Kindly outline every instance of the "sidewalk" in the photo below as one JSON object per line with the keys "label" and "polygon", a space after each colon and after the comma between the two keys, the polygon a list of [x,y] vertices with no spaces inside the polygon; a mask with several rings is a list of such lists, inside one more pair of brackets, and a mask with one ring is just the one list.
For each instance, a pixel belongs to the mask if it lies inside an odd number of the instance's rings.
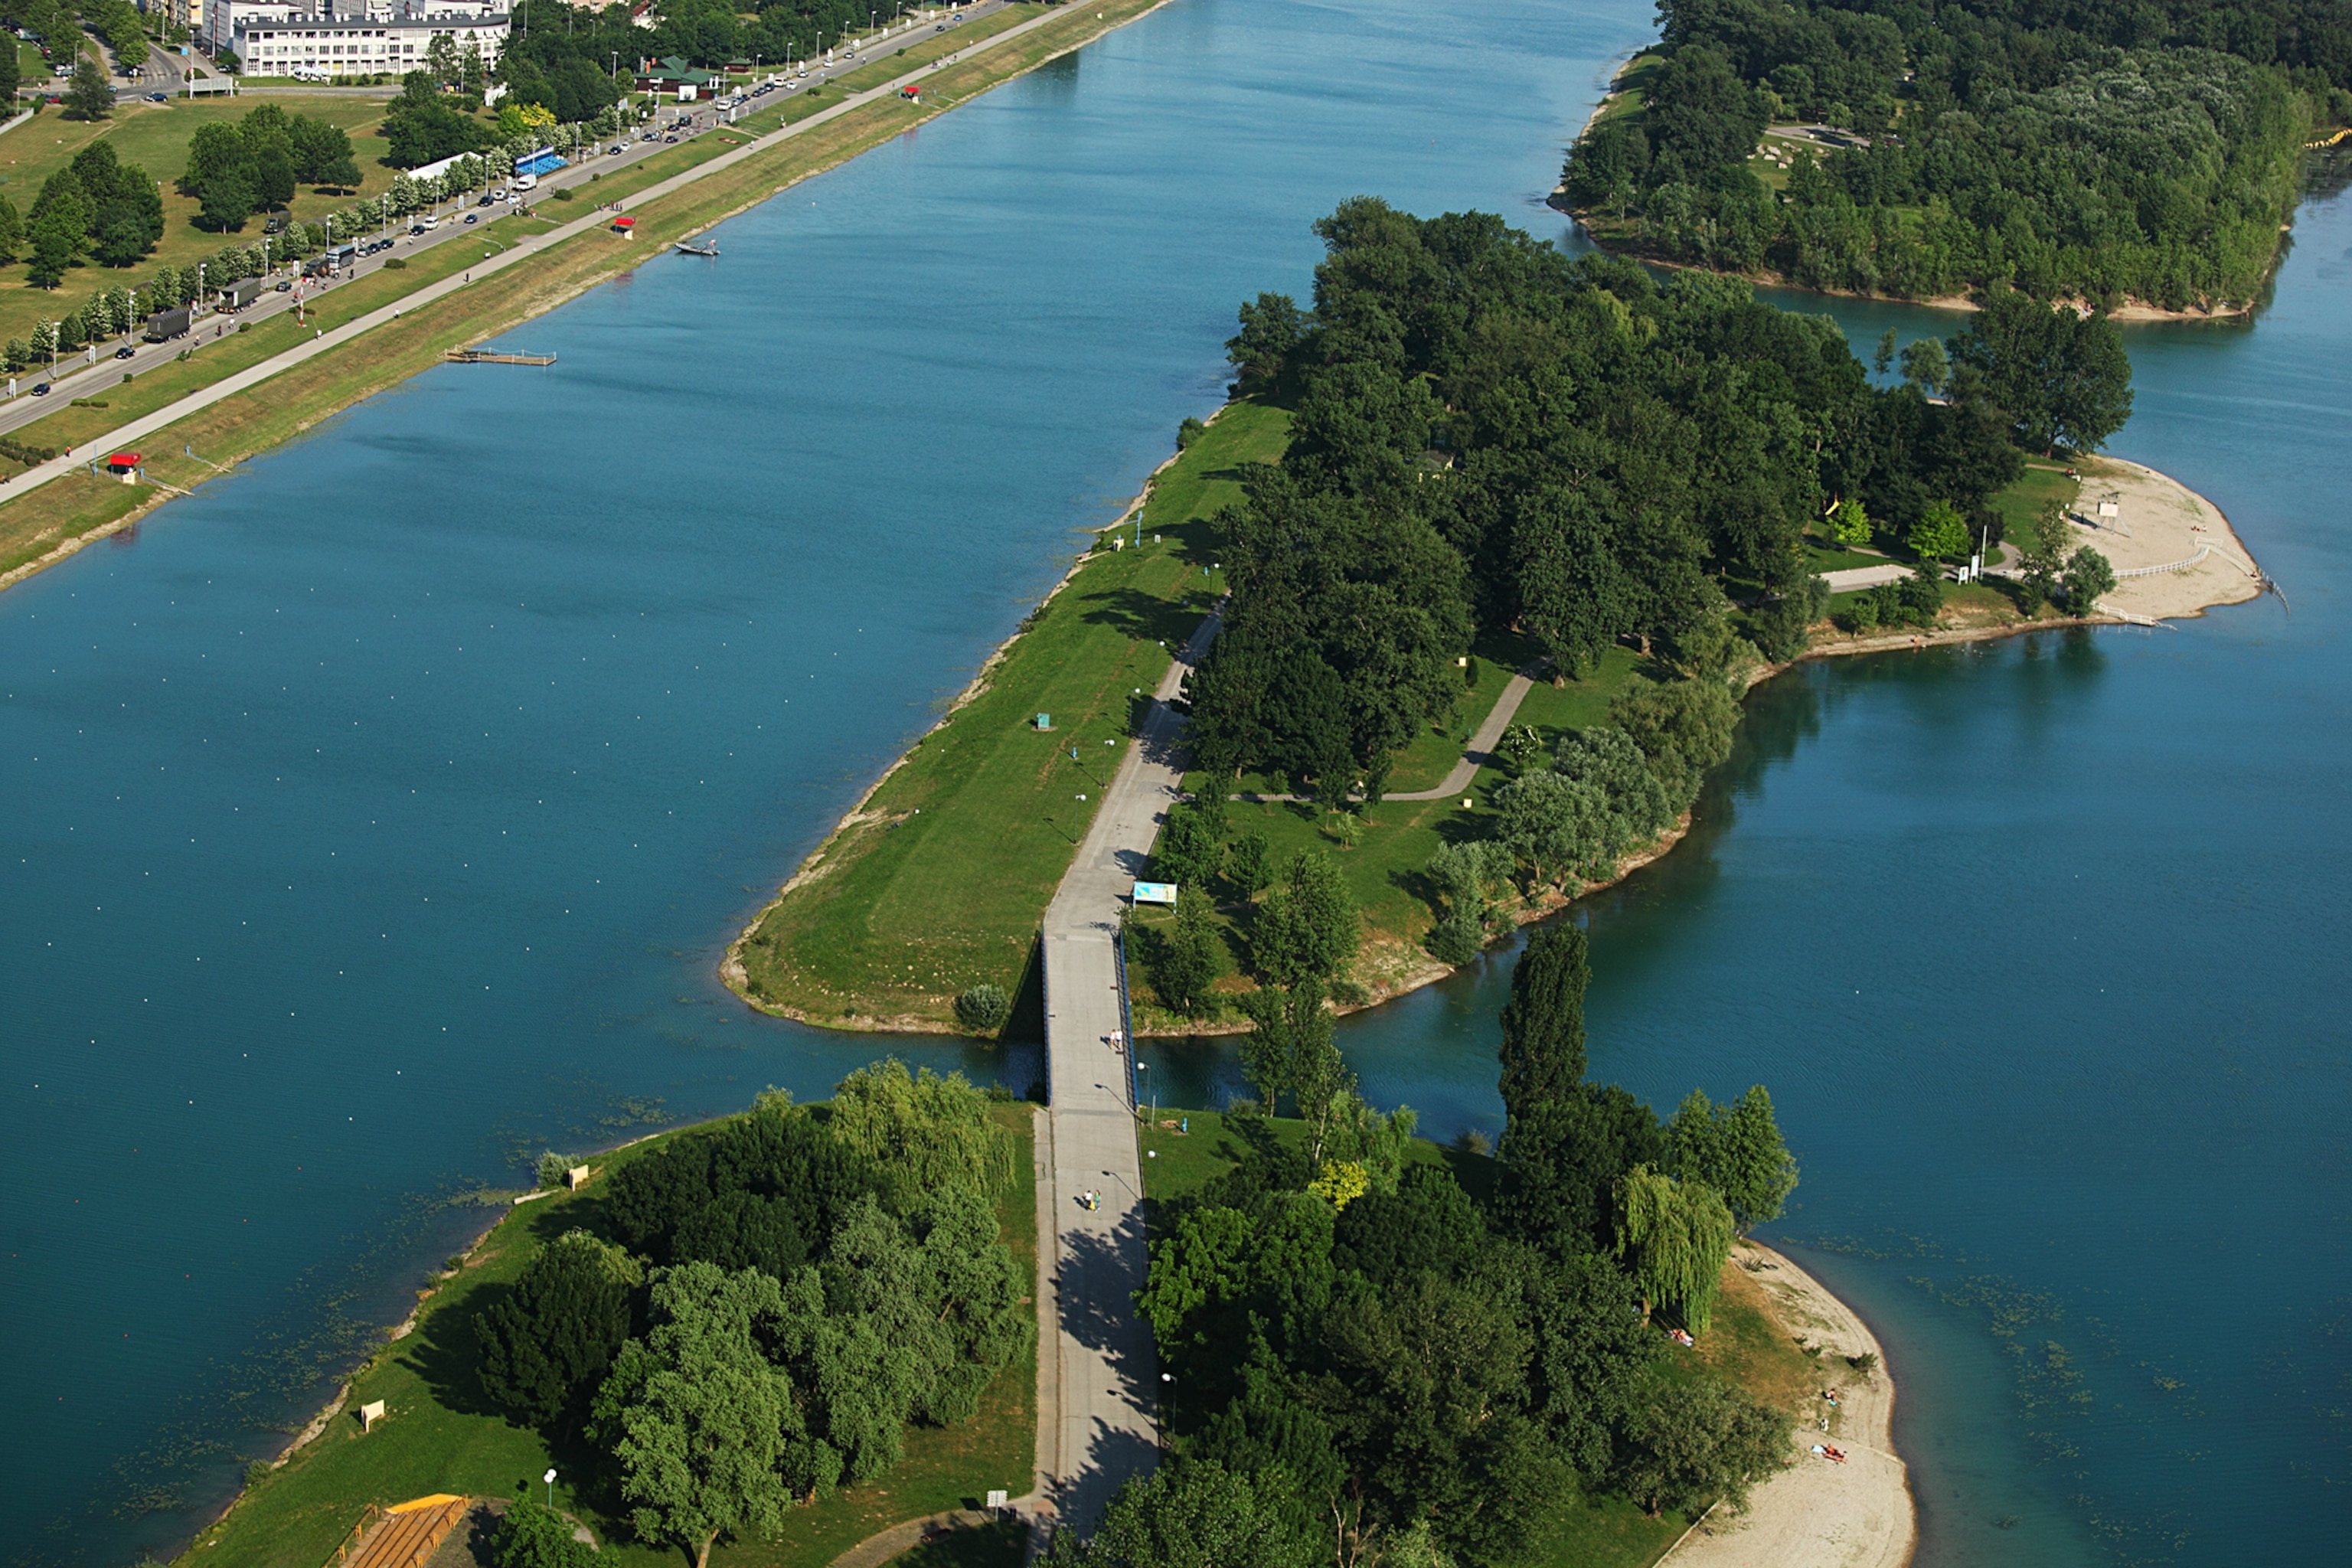
{"label": "sidewalk", "polygon": [[[1041,1407],[1039,1467],[1056,1521],[1088,1534],[1096,1528],[1104,1507],[1128,1477],[1155,1468],[1159,1455],[1157,1352],[1132,1302],[1148,1271],[1139,1156],[1132,1108],[1132,1070],[1118,981],[1115,944],[1120,911],[1182,779],[1178,750],[1181,721],[1169,704],[1217,632],[1222,617],[1212,614],[1171,665],[1159,686],[1142,736],[1129,748],[1080,850],[1045,915],[1043,932],[1053,1170],[1050,1184],[1057,1332],[1053,1345],[1040,1344],[1058,1373],[1057,1418],[1049,1435]],[[1088,1192],[1098,1194],[1098,1207],[1081,1206]]]}

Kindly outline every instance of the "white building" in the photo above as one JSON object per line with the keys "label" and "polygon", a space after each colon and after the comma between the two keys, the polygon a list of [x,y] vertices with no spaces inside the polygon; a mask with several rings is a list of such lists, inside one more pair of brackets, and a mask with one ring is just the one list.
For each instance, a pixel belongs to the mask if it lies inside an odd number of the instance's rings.
{"label": "white building", "polygon": [[449,10],[437,4],[430,14],[353,16],[349,18],[292,13],[282,0],[210,0],[215,9],[234,8],[235,19],[226,39],[248,75],[275,77],[388,73],[396,75],[424,68],[434,37],[450,36],[461,54],[470,46],[478,51],[486,68],[496,67],[509,29],[506,13]]}
{"label": "white building", "polygon": [[198,31],[200,43],[210,52],[231,46],[231,40],[241,28],[258,17],[281,22],[316,8],[305,0],[203,0]]}

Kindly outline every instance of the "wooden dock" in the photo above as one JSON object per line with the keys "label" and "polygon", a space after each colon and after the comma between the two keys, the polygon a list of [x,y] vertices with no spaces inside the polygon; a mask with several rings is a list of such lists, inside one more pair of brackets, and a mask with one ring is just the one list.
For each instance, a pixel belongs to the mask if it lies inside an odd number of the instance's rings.
{"label": "wooden dock", "polygon": [[543,366],[555,363],[557,356],[551,353],[546,354],[514,353],[476,349],[449,350],[446,357],[450,363],[497,363]]}

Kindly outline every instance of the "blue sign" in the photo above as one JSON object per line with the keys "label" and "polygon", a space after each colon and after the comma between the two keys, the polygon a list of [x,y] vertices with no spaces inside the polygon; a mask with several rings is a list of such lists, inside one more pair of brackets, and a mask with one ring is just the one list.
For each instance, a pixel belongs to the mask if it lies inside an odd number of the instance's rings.
{"label": "blue sign", "polygon": [[1135,904],[1151,903],[1172,906],[1178,901],[1178,888],[1175,884],[1139,881],[1133,884],[1131,898]]}

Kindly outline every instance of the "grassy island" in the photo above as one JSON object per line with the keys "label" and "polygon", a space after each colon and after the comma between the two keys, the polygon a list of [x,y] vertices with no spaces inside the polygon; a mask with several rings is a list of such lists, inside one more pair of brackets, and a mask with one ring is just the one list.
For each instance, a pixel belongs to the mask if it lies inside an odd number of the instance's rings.
{"label": "grassy island", "polygon": [[2039,297],[2167,314],[2246,311],[2262,298],[2298,195],[2305,142],[2352,119],[2352,37],[2341,10],[2288,0],[2017,8],[1868,0],[1673,0],[1660,5],[1663,38],[1622,72],[1610,100],[1575,143],[1560,194],[1601,244],[1640,256],[1838,292],[1932,301],[2012,286]]}

